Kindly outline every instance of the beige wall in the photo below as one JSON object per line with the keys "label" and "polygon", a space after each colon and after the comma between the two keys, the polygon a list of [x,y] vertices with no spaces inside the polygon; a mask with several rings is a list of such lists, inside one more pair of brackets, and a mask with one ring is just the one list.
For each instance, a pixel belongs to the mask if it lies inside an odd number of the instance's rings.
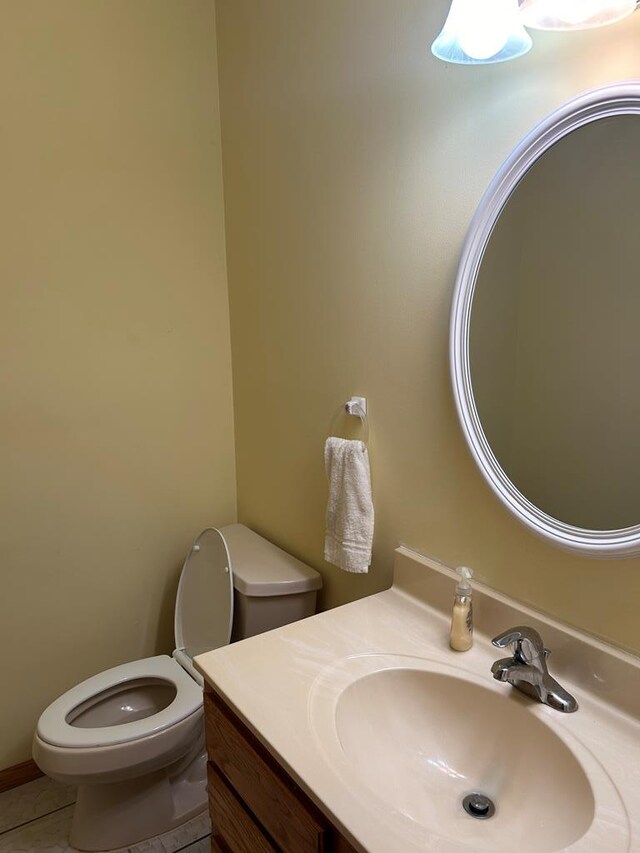
{"label": "beige wall", "polygon": [[[536,122],[568,99],[591,86],[640,75],[640,15],[607,29],[568,35],[538,34],[532,54],[511,64],[471,68],[448,66],[432,58],[428,48],[443,22],[449,0],[323,0],[217,0],[228,262],[229,266],[240,518],[323,571],[326,605],[334,605],[389,585],[393,548],[400,540],[449,564],[469,563],[492,585],[623,646],[640,651],[636,604],[640,596],[640,561],[602,562],[568,555],[533,537],[495,500],[470,459],[455,416],[448,376],[448,320],[454,278],[465,231],[484,189],[509,151]],[[374,566],[368,576],[347,576],[322,562],[325,486],[321,448],[339,406],[351,394],[365,394],[370,402],[372,468],[377,518]]]}
{"label": "beige wall", "polygon": [[4,0],[0,5],[0,160],[2,167],[0,214],[0,425],[1,471],[0,512],[2,692],[0,707],[0,769],[29,757],[33,727],[40,711],[55,697],[81,679],[123,661],[172,649],[173,599],[182,559],[191,539],[208,523],[227,523],[236,517],[230,360],[219,141],[213,0]]}

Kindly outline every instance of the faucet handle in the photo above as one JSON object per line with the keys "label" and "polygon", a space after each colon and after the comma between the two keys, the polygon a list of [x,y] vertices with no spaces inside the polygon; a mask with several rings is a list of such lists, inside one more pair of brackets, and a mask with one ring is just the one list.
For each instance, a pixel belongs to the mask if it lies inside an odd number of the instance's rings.
{"label": "faucet handle", "polygon": [[540,659],[546,660],[550,652],[544,645],[541,637],[535,629],[527,626],[517,626],[498,635],[492,640],[492,644],[500,649],[513,646],[515,660],[528,664]]}

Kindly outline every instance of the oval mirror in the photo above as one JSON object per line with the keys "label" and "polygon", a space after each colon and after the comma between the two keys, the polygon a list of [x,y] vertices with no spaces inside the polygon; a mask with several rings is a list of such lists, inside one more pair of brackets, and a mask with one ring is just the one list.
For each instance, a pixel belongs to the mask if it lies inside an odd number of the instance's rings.
{"label": "oval mirror", "polygon": [[640,193],[640,80],[594,90],[568,103],[536,127],[510,155],[483,197],[470,228],[458,272],[451,321],[451,363],[454,394],[462,428],[473,455],[488,483],[507,507],[531,529],[562,547],[595,556],[624,557],[640,555],[640,477],[636,465],[640,443],[640,260],[634,213]]}

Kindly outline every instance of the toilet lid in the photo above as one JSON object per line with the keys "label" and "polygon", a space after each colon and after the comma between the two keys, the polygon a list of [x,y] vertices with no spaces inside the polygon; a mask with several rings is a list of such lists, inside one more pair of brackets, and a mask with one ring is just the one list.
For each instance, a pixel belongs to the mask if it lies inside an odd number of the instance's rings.
{"label": "toilet lid", "polygon": [[233,617],[233,576],[230,558],[224,538],[216,528],[206,528],[195,540],[184,562],[176,598],[174,627],[176,648],[185,652],[191,658],[200,653],[227,645],[230,641]]}

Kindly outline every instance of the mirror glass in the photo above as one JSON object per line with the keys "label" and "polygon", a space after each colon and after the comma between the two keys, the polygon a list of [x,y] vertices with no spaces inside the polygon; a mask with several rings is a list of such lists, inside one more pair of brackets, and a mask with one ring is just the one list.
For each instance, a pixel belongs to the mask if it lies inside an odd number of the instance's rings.
{"label": "mirror glass", "polygon": [[617,530],[640,523],[640,307],[640,232],[636,215],[640,191],[640,116],[615,114],[574,130],[542,154],[522,177],[497,220],[481,261],[471,309],[469,355],[473,396],[484,434],[500,466],[517,489],[539,509],[561,522],[594,531]]}

